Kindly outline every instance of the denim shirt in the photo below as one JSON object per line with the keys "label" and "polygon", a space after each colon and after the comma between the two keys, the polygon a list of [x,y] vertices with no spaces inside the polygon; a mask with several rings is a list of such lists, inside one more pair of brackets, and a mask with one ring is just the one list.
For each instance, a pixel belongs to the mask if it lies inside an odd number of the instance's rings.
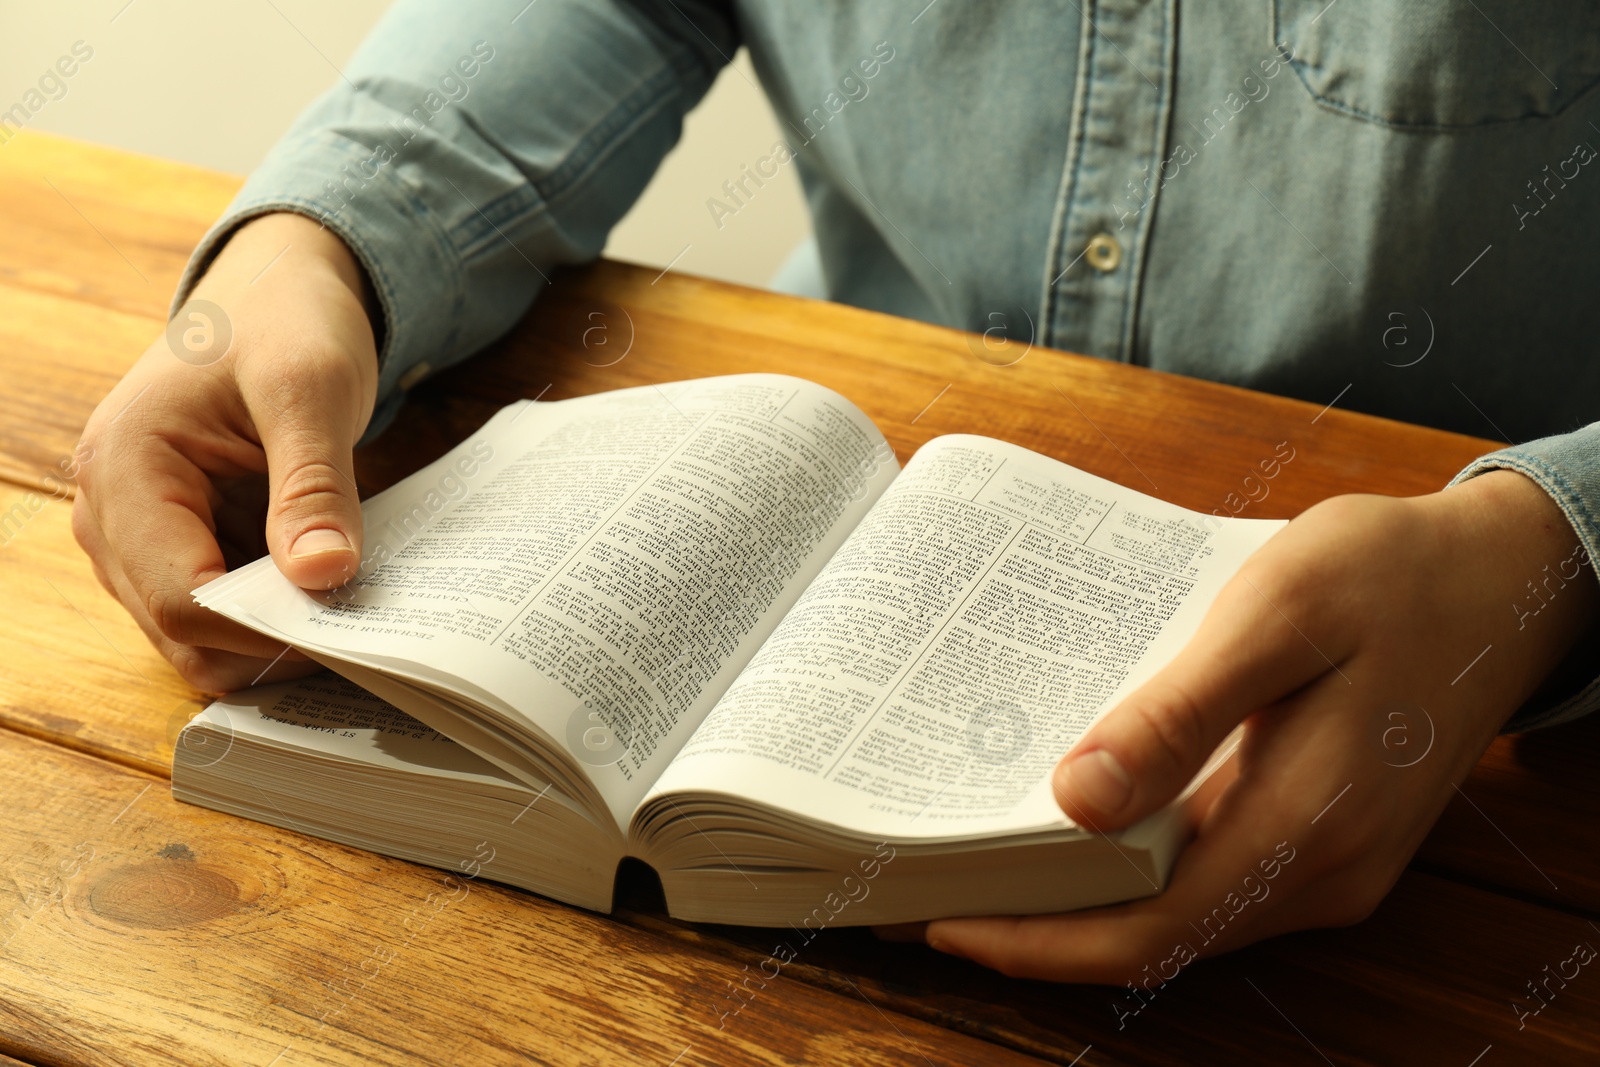
{"label": "denim shirt", "polygon": [[[1595,239],[1600,232],[1600,7],[1577,0],[1226,0],[1180,5],[1174,0],[737,0],[398,0],[328,92],[293,125],[196,251],[173,304],[175,311],[221,242],[246,217],[283,209],[322,219],[354,249],[373,281],[385,318],[377,433],[414,382],[477,351],[514,326],[556,265],[592,260],[678,137],[682,121],[740,45],[747,46],[787,137],[691,206],[727,226],[783,167],[795,166],[809,200],[829,296],[845,303],[1122,361],[1521,444],[1478,460],[1456,480],[1496,467],[1522,471],[1551,494],[1576,529],[1588,559],[1600,558],[1600,365],[1587,351],[1600,335]],[[1565,720],[1600,706],[1591,664],[1561,695],[1518,713],[1513,729]]]}

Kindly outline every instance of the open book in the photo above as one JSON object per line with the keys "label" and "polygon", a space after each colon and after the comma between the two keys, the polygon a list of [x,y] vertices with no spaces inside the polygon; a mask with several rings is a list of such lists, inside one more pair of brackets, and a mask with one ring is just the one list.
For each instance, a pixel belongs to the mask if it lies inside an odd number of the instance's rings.
{"label": "open book", "polygon": [[241,692],[216,703],[184,729],[174,756],[176,797],[377,851],[504,881],[595,910],[609,910],[619,861],[633,855],[655,868],[673,916],[722,923],[856,925],[957,915],[1057,911],[1158,893],[1189,828],[1176,805],[1119,835],[1089,834],[1062,813],[1049,790],[1050,770],[1094,719],[1178,652],[1223,584],[1282,521],[1217,519],[1176,507],[999,440],[957,434],[931,440],[899,471],[892,448],[866,416],[839,394],[798,378],[751,373],[507,407],[452,452],[364,504],[366,558],[353,581],[325,594],[295,588],[266,557],[203,586],[198,602],[302,651],[341,674]]}

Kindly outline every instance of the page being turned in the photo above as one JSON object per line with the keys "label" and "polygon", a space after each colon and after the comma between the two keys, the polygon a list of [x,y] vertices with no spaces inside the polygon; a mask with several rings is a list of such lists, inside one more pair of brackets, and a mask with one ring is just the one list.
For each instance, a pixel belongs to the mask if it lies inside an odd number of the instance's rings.
{"label": "page being turned", "polygon": [[[639,388],[523,408],[465,444],[460,456],[476,462],[470,479],[453,466],[427,468],[366,505],[368,537],[395,545],[346,588],[315,598],[292,588],[265,564],[251,589],[230,588],[228,599],[254,624],[311,647],[455,690],[540,730],[575,752],[615,813],[624,816],[895,474],[892,450],[862,413],[839,395],[801,379],[772,375],[742,375]],[[591,753],[587,739],[611,738]]]}
{"label": "page being turned", "polygon": [[909,837],[954,837],[1068,824],[1050,797],[1047,778],[1054,765],[1097,716],[1181,649],[1226,578],[1283,523],[1236,519],[1223,524],[1000,441],[961,435],[936,439],[921,449],[713,710],[651,795],[712,787],[862,833]]}

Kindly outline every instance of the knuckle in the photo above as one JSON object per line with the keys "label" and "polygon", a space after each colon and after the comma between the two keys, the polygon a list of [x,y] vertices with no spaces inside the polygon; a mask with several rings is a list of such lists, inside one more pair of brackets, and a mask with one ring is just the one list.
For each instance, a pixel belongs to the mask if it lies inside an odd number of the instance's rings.
{"label": "knuckle", "polygon": [[347,501],[345,476],[333,465],[322,461],[308,461],[297,465],[283,474],[276,500],[279,506],[300,511],[318,510],[331,506],[343,507]]}
{"label": "knuckle", "polygon": [[1198,706],[1190,695],[1179,687],[1168,684],[1153,699],[1135,704],[1135,711],[1152,750],[1162,762],[1174,769],[1182,769],[1199,756],[1205,736],[1204,719]]}
{"label": "knuckle", "polygon": [[271,360],[252,362],[248,385],[251,391],[265,398],[273,409],[292,414],[308,407],[321,407],[320,402],[332,391],[338,393],[349,389],[355,384],[350,361],[330,346],[314,340],[286,338],[275,336],[270,344],[255,345],[257,352],[271,351]]}
{"label": "knuckle", "polygon": [[81,494],[74,500],[71,512],[71,529],[76,543],[91,559],[98,563],[97,552],[100,543],[95,535],[96,522],[85,499]]}
{"label": "knuckle", "polygon": [[76,445],[72,454],[73,460],[73,479],[77,484],[80,496],[93,491],[99,484],[96,465],[89,461],[105,446],[99,435],[86,432]]}
{"label": "knuckle", "polygon": [[1008,945],[995,948],[989,962],[989,966],[1008,978],[1031,978],[1036,973],[1031,954],[1019,945]]}
{"label": "knuckle", "polygon": [[197,689],[207,692],[219,692],[227,689],[229,680],[216,668],[212,657],[203,650],[189,645],[178,644],[172,648],[169,655],[169,661],[185,682]]}
{"label": "knuckle", "polygon": [[188,599],[186,595],[163,589],[153,589],[146,595],[145,606],[147,614],[156,630],[170,640],[185,645],[190,640],[188,612]]}

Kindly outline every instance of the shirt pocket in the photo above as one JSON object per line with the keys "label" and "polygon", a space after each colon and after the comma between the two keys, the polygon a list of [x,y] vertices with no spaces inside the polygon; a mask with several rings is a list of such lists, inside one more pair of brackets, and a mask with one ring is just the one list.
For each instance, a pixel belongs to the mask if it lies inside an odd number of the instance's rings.
{"label": "shirt pocket", "polygon": [[1271,0],[1272,36],[1308,91],[1318,103],[1367,121],[1395,128],[1451,130],[1557,115],[1600,81],[1600,3],[1580,0]]}

